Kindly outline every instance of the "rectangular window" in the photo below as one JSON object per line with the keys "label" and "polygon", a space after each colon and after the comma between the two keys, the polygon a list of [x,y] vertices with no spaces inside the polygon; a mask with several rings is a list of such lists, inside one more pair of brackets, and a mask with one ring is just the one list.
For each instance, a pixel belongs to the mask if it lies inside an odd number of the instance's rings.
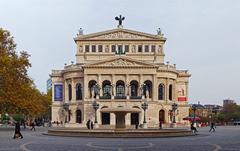
{"label": "rectangular window", "polygon": [[116,46],[114,45],[111,46],[111,51],[114,52],[116,52]]}
{"label": "rectangular window", "polygon": [[85,45],[85,52],[89,52],[89,45]]}
{"label": "rectangular window", "polygon": [[155,45],[152,45],[151,48],[151,52],[155,52],[155,47],[156,49]]}
{"label": "rectangular window", "polygon": [[145,52],[149,52],[149,45],[145,45]]}
{"label": "rectangular window", "polygon": [[96,52],[96,45],[92,45],[92,52]]}
{"label": "rectangular window", "polygon": [[98,45],[98,52],[102,52],[103,48],[102,45]]}
{"label": "rectangular window", "polygon": [[142,45],[138,45],[138,52],[142,52]]}
{"label": "rectangular window", "polygon": [[125,52],[129,52],[129,45],[125,45]]}

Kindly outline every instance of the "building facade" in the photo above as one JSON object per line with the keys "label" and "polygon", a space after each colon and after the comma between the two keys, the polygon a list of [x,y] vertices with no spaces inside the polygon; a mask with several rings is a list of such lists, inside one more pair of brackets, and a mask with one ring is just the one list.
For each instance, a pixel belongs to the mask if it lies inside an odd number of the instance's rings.
{"label": "building facade", "polygon": [[[158,127],[160,122],[166,125],[173,122],[174,114],[177,124],[186,124],[183,118],[189,115],[188,94],[188,84],[190,75],[187,70],[177,70],[175,65],[170,65],[169,62],[165,63],[164,58],[165,57],[164,46],[166,39],[160,31],[156,35],[125,29],[119,26],[115,29],[91,34],[84,34],[81,30],[74,40],[76,44],[76,62],[69,65],[65,65],[63,70],[53,70],[51,74],[53,99],[52,97],[52,121],[63,123],[67,126],[72,127],[86,127],[86,122],[89,120],[95,121],[100,127],[130,127],[137,123],[141,124],[145,122],[148,127]],[[174,103],[178,104],[176,111],[171,110]],[[144,102],[147,107],[144,112],[143,106]]]}

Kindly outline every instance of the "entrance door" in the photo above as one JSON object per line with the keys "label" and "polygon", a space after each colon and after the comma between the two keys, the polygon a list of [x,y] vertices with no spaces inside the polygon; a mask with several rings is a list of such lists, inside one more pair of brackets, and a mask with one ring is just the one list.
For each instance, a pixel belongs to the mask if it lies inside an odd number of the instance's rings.
{"label": "entrance door", "polygon": [[134,125],[139,124],[139,114],[137,113],[131,113],[131,125]]}
{"label": "entrance door", "polygon": [[116,117],[116,128],[126,128],[125,121],[125,117],[126,113],[115,113]]}
{"label": "entrance door", "polygon": [[164,110],[160,110],[159,113],[159,122],[160,122],[164,123],[165,121],[165,114]]}
{"label": "entrance door", "polygon": [[102,119],[102,125],[109,125],[110,123],[110,113],[102,113],[102,117],[101,115]]}

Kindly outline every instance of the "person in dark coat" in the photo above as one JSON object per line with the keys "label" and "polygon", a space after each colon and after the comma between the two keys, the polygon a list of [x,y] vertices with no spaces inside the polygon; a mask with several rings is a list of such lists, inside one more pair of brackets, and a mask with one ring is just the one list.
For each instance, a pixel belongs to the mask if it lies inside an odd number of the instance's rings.
{"label": "person in dark coat", "polygon": [[194,125],[193,121],[191,124],[191,131],[194,133],[198,132],[195,126]]}
{"label": "person in dark coat", "polygon": [[90,120],[88,120],[86,124],[87,128],[90,129]]}
{"label": "person in dark coat", "polygon": [[15,132],[13,138],[14,139],[20,137],[22,140],[23,137],[20,131],[20,124],[18,120],[17,123],[15,125]]}
{"label": "person in dark coat", "polygon": [[29,130],[33,131],[32,130],[36,131],[35,127],[35,123],[33,121],[31,124],[31,129]]}
{"label": "person in dark coat", "polygon": [[135,124],[135,129],[138,129],[139,123],[137,121]]}
{"label": "person in dark coat", "polygon": [[210,133],[213,129],[213,132],[215,132],[215,123],[213,122],[212,121],[211,126],[209,131]]}
{"label": "person in dark coat", "polygon": [[91,129],[93,129],[94,125],[92,120],[90,123],[91,125]]}

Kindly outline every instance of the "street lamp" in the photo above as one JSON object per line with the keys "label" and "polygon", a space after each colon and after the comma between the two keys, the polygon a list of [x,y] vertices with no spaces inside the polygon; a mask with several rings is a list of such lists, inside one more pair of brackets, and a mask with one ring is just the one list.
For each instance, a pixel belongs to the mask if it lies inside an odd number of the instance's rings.
{"label": "street lamp", "polygon": [[147,127],[146,122],[146,109],[148,109],[148,104],[145,102],[144,102],[141,107],[142,107],[142,108],[144,111],[144,116],[143,127],[146,128]]}
{"label": "street lamp", "polygon": [[172,110],[174,114],[173,115],[173,124],[177,123],[176,122],[175,117],[175,111],[177,110],[178,106],[179,105],[174,102],[172,105]]}
{"label": "street lamp", "polygon": [[198,105],[194,104],[192,105],[192,109],[194,113],[193,123],[195,123],[196,114],[197,106]]}
{"label": "street lamp", "polygon": [[217,113],[218,109],[215,105],[212,110],[212,113],[214,113],[214,117],[216,121],[217,115]]}
{"label": "street lamp", "polygon": [[95,111],[95,122],[93,123],[97,124],[98,123],[97,120],[97,110],[99,109],[99,105],[95,100],[92,105]]}

